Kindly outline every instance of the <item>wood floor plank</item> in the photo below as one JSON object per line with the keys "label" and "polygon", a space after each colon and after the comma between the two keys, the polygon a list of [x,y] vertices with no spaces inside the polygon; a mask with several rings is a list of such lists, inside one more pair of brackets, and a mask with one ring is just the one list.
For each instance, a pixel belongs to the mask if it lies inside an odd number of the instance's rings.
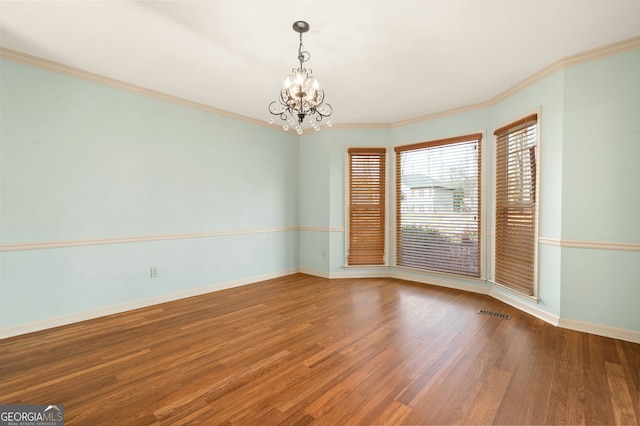
{"label": "wood floor plank", "polygon": [[[403,424],[637,424],[640,420],[640,345],[557,328],[487,296],[395,279],[326,279],[299,274],[289,276],[26,335],[0,340],[0,404],[63,403],[66,425],[171,425],[194,424],[220,425]],[[477,314],[478,308],[511,314],[510,320]]]}
{"label": "wood floor plank", "polygon": [[638,424],[638,419],[635,414],[636,412],[632,398],[634,397],[630,391],[622,365],[606,362],[605,366],[608,376],[609,389],[612,394],[617,396],[613,400],[614,415],[616,420],[616,424],[627,425]]}
{"label": "wood floor plank", "polygon": [[492,368],[484,381],[477,395],[469,404],[465,404],[465,409],[461,410],[460,414],[457,418],[457,423],[468,424],[490,424],[494,423],[497,412],[504,398],[507,387],[513,373],[497,368]]}

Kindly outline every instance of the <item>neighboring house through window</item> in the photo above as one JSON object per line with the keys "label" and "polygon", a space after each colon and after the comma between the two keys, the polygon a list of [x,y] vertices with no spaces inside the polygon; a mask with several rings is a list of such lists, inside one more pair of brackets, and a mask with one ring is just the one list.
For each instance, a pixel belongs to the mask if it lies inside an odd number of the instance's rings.
{"label": "neighboring house through window", "polygon": [[475,277],[481,277],[481,147],[482,133],[465,136],[396,147],[396,265],[423,270]]}

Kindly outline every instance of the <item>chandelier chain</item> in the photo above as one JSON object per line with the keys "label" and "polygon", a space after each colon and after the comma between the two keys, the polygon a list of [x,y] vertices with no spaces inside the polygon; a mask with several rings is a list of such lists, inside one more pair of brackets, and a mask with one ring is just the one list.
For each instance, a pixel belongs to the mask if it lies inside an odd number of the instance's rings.
{"label": "chandelier chain", "polygon": [[[302,34],[310,29],[305,21],[298,21],[293,24],[294,31],[299,32],[299,43],[298,54],[299,68],[294,68],[291,75],[287,76],[284,87],[280,93],[279,100],[270,102],[269,111],[272,115],[279,116],[285,123],[282,127],[284,131],[288,131],[290,126],[294,126],[294,121],[299,122],[295,128],[298,134],[302,134],[302,125],[305,117],[309,116],[309,124],[318,132],[319,124],[323,118],[331,115],[333,111],[331,105],[324,102],[324,91],[319,89],[318,81],[313,75],[312,70],[304,68],[304,63],[310,59],[310,53],[304,49]],[[269,123],[273,124],[273,119],[269,118]],[[330,119],[326,125],[332,126]]]}
{"label": "chandelier chain", "polygon": [[304,33],[300,33],[299,37],[300,39],[299,44],[298,55],[298,59],[300,64],[300,68],[302,71],[303,67],[303,63],[308,61],[310,58],[310,54],[308,51],[304,50],[302,35]]}

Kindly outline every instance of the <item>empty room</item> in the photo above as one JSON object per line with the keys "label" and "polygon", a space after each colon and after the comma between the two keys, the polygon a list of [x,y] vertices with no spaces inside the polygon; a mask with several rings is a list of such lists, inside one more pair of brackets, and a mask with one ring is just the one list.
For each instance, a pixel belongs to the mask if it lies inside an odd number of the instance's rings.
{"label": "empty room", "polygon": [[640,1],[631,0],[214,1],[0,1],[0,424],[97,425],[314,425],[542,424],[639,425],[640,413]]}

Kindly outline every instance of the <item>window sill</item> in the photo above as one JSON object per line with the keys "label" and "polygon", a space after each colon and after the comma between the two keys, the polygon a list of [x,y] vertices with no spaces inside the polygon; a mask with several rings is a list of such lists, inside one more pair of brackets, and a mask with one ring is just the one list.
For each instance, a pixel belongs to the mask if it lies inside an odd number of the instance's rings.
{"label": "window sill", "polygon": [[343,265],[343,269],[387,269],[391,266],[384,264],[386,265]]}
{"label": "window sill", "polygon": [[537,304],[542,300],[538,297],[534,295],[529,295],[507,286],[496,282],[492,280],[487,280],[487,282],[493,286],[500,287],[498,288],[503,289],[515,295],[533,302]]}

